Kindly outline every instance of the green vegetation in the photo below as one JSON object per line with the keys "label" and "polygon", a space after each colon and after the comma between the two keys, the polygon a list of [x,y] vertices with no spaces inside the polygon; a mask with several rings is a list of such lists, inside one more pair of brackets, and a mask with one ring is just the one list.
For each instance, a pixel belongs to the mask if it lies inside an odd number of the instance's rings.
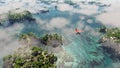
{"label": "green vegetation", "polygon": [[118,28],[110,28],[112,29],[108,29],[106,34],[105,37],[113,40],[116,42],[120,42],[120,29]]}
{"label": "green vegetation", "polygon": [[[9,55],[5,57],[4,57],[3,61],[4,59],[4,65],[7,65],[7,68],[9,68],[10,65],[12,68],[56,68],[55,62],[57,61],[57,57],[53,54],[50,54],[46,51],[45,51],[38,47],[30,47],[32,48],[27,49],[29,48],[21,48],[15,53],[11,55]],[[23,50],[27,50],[29,51],[25,51],[25,53]],[[20,51],[22,51],[24,52],[22,52]]]}
{"label": "green vegetation", "polygon": [[13,57],[10,55],[6,56],[3,58],[3,61],[9,60]]}
{"label": "green vegetation", "polygon": [[39,37],[34,34],[35,33],[30,32],[28,33],[27,33],[20,35],[19,39],[20,37],[20,41],[22,39],[26,40],[30,39],[30,37],[36,38],[37,39],[41,41],[41,43],[47,45],[47,43],[51,41],[52,40],[56,40],[60,42],[61,44],[62,42],[62,36],[58,35],[57,33],[53,34],[47,34],[42,37]]}
{"label": "green vegetation", "polygon": [[39,37],[32,32],[27,33],[23,34],[22,34],[19,36],[20,40],[22,39],[26,39],[25,40],[30,37],[33,37],[39,39]]}
{"label": "green vegetation", "polygon": [[46,34],[45,36],[41,37],[42,43],[47,44],[48,41],[51,40],[57,40],[61,42],[62,42],[62,36],[60,36],[56,33],[54,34]]}
{"label": "green vegetation", "polygon": [[14,12],[9,12],[8,17],[10,23],[13,24],[15,22],[20,22],[26,20],[31,21],[35,19],[31,16],[33,15],[28,11],[22,11],[24,12],[20,12],[18,13],[16,12],[12,13]]}

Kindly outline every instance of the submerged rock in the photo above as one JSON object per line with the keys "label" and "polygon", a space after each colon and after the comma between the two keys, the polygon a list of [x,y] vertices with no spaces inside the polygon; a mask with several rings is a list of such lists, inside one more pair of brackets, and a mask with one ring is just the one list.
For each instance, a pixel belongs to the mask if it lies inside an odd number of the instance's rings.
{"label": "submerged rock", "polygon": [[50,11],[47,9],[43,9],[45,10],[40,10],[40,13],[48,13]]}

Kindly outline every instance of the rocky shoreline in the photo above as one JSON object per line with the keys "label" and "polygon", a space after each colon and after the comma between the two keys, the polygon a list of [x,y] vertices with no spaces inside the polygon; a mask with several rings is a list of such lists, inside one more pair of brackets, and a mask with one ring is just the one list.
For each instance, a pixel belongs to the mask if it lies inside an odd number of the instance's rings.
{"label": "rocky shoreline", "polygon": [[[19,40],[20,42],[24,42],[24,45],[27,45],[20,48],[17,50],[12,54],[4,57],[3,60],[4,61],[3,68],[22,68],[20,67],[26,68],[30,67],[31,68],[47,68],[49,67],[56,68],[55,62],[57,61],[57,56],[56,56],[50,52],[48,51],[50,50],[46,51],[45,50],[45,49],[41,47],[51,46],[53,48],[60,46],[62,42],[62,37],[57,34],[47,34],[42,37],[35,36],[37,35],[31,32],[27,33],[26,33],[19,36]],[[43,42],[44,40],[44,44]]]}
{"label": "rocky shoreline", "polygon": [[102,48],[103,48],[104,52],[105,53],[109,54],[110,58],[111,58],[116,61],[117,60],[119,60],[120,62],[120,44],[119,39],[120,41],[120,36],[119,32],[120,32],[119,28],[113,28],[109,29],[104,29],[100,30],[100,32],[103,31],[101,32],[106,34],[97,42],[100,43]]}

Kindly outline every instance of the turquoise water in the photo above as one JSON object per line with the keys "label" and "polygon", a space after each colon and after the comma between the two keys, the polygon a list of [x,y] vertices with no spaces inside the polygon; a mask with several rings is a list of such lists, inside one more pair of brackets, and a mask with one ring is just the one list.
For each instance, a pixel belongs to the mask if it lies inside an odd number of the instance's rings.
{"label": "turquoise water", "polygon": [[[59,61],[57,62],[58,68],[114,68],[112,67],[112,63],[113,61],[107,56],[109,55],[104,54],[102,48],[98,47],[101,46],[101,45],[96,42],[102,37],[100,36],[104,35],[100,33],[99,34],[98,29],[103,26],[100,21],[97,20],[95,16],[91,15],[86,15],[81,13],[77,13],[70,11],[72,12],[65,11],[61,12],[63,11],[55,10],[54,8],[50,8],[50,12],[48,13],[41,13],[33,14],[34,18],[38,19],[37,20],[37,22],[29,23],[23,23],[24,25],[23,29],[19,31],[20,33],[33,32],[37,35],[39,36],[43,36],[44,34],[51,33],[57,33],[63,36],[64,42],[62,48],[63,49],[58,51],[61,51],[56,54],[58,57],[60,61],[62,61],[63,64],[62,65]],[[75,27],[76,28],[83,30],[84,32],[83,31],[80,35],[76,35],[74,31]],[[58,18],[61,20],[55,20],[53,21],[60,24],[56,25],[55,24],[49,25],[50,24],[52,19],[57,19],[55,18],[59,19]],[[68,24],[61,23],[62,19],[63,21],[65,18],[65,23],[67,23]],[[105,8],[99,8],[98,11],[103,11],[101,10]],[[65,57],[72,57],[66,61],[67,58]],[[58,27],[62,25],[65,25],[62,27]],[[83,17],[84,19],[80,18]],[[87,21],[90,20],[91,22]],[[56,26],[51,26],[54,25]],[[1,61],[0,64],[2,63]],[[65,55],[66,54],[68,55]]]}
{"label": "turquoise water", "polygon": [[[40,19],[44,21],[48,21],[43,24],[42,25],[37,23],[29,24],[24,24],[26,25],[22,31],[20,32],[24,33],[29,32],[33,32],[40,36],[41,36],[47,33],[58,33],[63,36],[64,40],[67,40],[67,42],[64,42],[68,44],[63,44],[62,48],[64,49],[66,53],[68,53],[70,57],[74,58],[72,62],[71,61],[72,65],[70,68],[107,68],[107,67],[111,61],[106,55],[104,55],[102,50],[99,46],[101,45],[96,42],[100,39],[100,37],[103,35],[98,32],[98,28],[103,26],[100,22],[95,19],[96,18],[92,16],[88,16],[83,14],[72,13],[72,15],[67,12],[53,11],[49,12],[51,13],[36,15],[35,13],[34,16],[35,18]],[[71,21],[67,23],[67,25],[62,28],[57,28],[57,27],[50,30],[50,29],[45,28],[46,26],[46,24],[50,23],[50,20],[54,18],[57,18],[55,17],[61,17]],[[76,27],[82,29],[84,32],[79,35],[76,35],[74,32],[74,30]],[[82,20],[78,17],[83,16],[86,18],[83,20]],[[92,20],[92,23],[88,23],[87,21],[88,19]],[[67,64],[68,63],[70,63],[63,60],[63,62]],[[62,22],[56,21],[56,23],[60,23]],[[65,67],[61,65],[61,67],[67,68]],[[78,21],[83,21],[81,22]],[[62,60],[61,58],[60,60]],[[59,66],[58,68],[60,68]],[[58,63],[59,65],[59,62]],[[68,65],[69,67],[69,64]]]}

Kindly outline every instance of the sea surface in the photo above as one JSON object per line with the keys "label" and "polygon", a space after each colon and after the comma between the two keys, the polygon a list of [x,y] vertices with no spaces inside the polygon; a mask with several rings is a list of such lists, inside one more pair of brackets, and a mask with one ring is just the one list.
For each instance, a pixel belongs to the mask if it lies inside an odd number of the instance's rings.
{"label": "sea surface", "polygon": [[[24,33],[30,32],[34,32],[36,35],[41,36],[42,36],[48,33],[57,33],[61,35],[62,35],[64,42],[62,46],[61,47],[53,48],[52,52],[56,54],[58,56],[57,67],[60,68],[114,68],[112,63],[113,63],[112,59],[109,58],[107,54],[104,53],[102,48],[100,47],[101,45],[97,43],[99,39],[103,36],[103,34],[99,32],[99,28],[103,27],[104,26],[101,22],[101,21],[96,18],[96,16],[104,11],[104,8],[98,7],[97,11],[94,13],[89,15],[82,13],[74,12],[74,10],[66,11],[61,11],[58,9],[56,9],[54,5],[50,5],[45,3],[37,2],[35,6],[39,7],[44,6],[45,6],[48,8],[49,12],[44,13],[40,13],[40,12],[36,10],[38,12],[32,13],[33,16],[36,20],[36,22],[29,23],[31,22],[23,23],[17,23],[14,25],[7,27],[1,27],[0,30],[2,33],[0,37],[0,55],[0,62],[1,68],[2,68],[2,57],[6,55],[11,53],[20,46],[22,46],[23,45],[18,45],[19,43],[15,40],[19,37],[17,35]],[[74,30],[77,28],[83,31],[79,34],[76,34]],[[0,8],[2,5],[2,7],[8,3],[1,2],[0,4]],[[24,7],[28,7],[30,3],[25,2],[25,3]],[[17,3],[21,3],[19,0]],[[7,34],[7,38],[2,36],[6,36]],[[32,7],[33,9],[37,7]],[[6,41],[6,39],[10,39],[8,40]],[[79,7],[75,8],[78,9]],[[3,41],[4,39],[5,41]],[[57,51],[59,52],[56,52]]]}

